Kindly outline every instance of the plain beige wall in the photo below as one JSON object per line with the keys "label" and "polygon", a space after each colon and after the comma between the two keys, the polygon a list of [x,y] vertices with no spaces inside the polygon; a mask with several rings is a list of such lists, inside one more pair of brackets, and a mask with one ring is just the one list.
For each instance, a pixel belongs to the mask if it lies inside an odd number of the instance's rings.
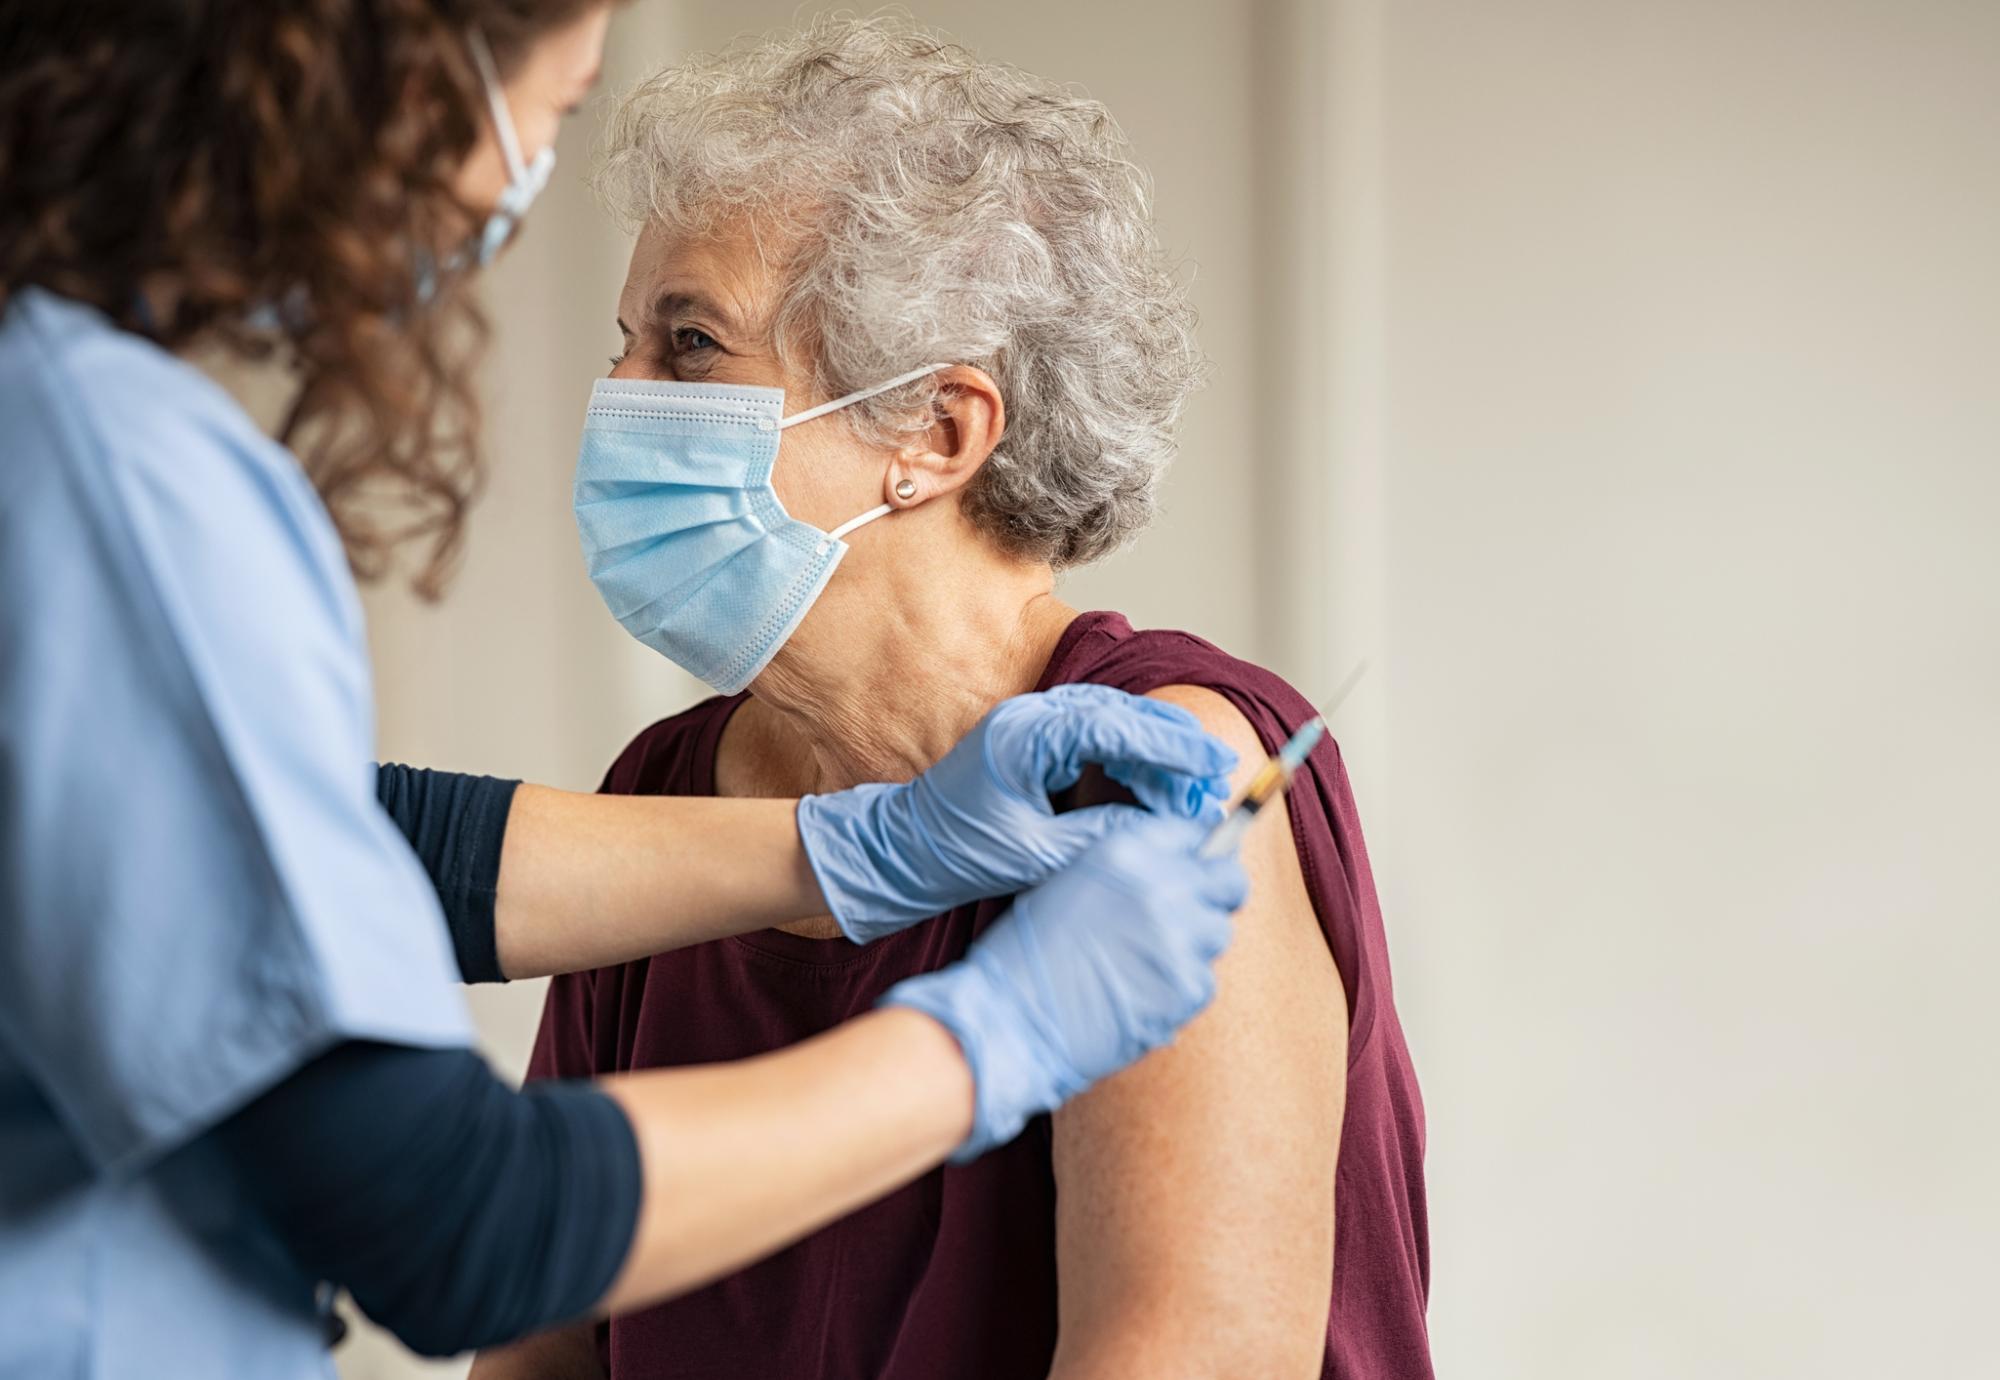
{"label": "plain beige wall", "polygon": [[[989,55],[1082,84],[1112,105],[1156,175],[1164,236],[1191,259],[1216,381],[1191,409],[1162,524],[1133,551],[1071,582],[1071,599],[1211,635],[1322,693],[1361,655],[1374,669],[1340,722],[1389,915],[1401,1005],[1430,1108],[1434,1343],[1442,1374],[1480,1377],[1989,1375],[1979,1316],[2000,1226],[1994,1057],[1984,989],[2000,962],[1990,783],[2000,779],[2000,477],[2000,5],[1942,0],[1329,0],[981,5],[951,0],[918,11]],[[583,577],[566,500],[587,386],[616,344],[609,317],[625,251],[580,187],[590,130],[577,128],[527,236],[493,275],[495,478],[462,579],[442,610],[371,596],[385,755],[588,787],[632,731],[703,692],[612,624]],[[792,5],[640,2],[616,21],[610,78],[623,83],[687,50],[793,17]],[[539,983],[475,997],[494,1057],[517,1070],[533,1032]],[[367,1336],[341,1353],[347,1380],[463,1370],[415,1366]]]}
{"label": "plain beige wall", "polygon": [[1991,976],[2000,962],[1994,791],[2000,768],[2000,6],[1984,0],[1425,1],[1385,5],[1383,178],[1389,778],[1364,798],[1394,829],[1385,865],[1403,1001],[1431,1109],[1436,1341],[1453,1374],[1488,1376],[1991,1376],[1991,1290],[2000,1222]]}

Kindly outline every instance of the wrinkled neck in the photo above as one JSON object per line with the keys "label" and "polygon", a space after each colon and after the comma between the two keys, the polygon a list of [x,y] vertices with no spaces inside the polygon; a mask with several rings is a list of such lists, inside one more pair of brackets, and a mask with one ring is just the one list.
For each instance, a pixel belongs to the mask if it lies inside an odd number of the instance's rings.
{"label": "wrinkled neck", "polygon": [[1053,596],[1053,573],[1044,565],[1005,558],[978,541],[975,551],[932,552],[923,560],[876,561],[864,570],[837,572],[822,601],[752,686],[754,695],[781,718],[811,758],[808,789],[826,792],[869,781],[907,781],[941,758],[999,700],[1034,688],[1075,611]]}

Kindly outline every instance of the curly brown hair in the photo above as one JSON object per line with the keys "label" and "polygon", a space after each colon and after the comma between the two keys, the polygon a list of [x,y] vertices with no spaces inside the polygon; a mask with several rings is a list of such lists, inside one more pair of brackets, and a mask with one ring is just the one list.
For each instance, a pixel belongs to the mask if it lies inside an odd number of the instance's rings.
{"label": "curly brown hair", "polygon": [[473,374],[487,328],[464,283],[448,275],[419,303],[424,248],[453,243],[479,220],[451,189],[488,116],[465,36],[476,26],[506,74],[539,36],[610,0],[10,0],[0,8],[0,313],[17,291],[34,285],[96,307],[118,325],[179,354],[212,347],[253,362],[277,357],[295,369],[300,391],[279,437],[294,450],[327,506],[359,578],[380,576],[403,540],[429,542],[417,589],[434,598],[453,561],[481,474]]}

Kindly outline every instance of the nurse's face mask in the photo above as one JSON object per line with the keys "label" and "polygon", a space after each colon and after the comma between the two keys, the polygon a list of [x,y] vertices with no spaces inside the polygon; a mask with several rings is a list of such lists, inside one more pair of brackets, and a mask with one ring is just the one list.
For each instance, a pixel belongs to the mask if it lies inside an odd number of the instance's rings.
{"label": "nurse's face mask", "polygon": [[474,29],[467,34],[468,47],[477,69],[509,178],[485,224],[461,252],[458,259],[483,267],[493,260],[548,183],[555,163],[554,146],[542,148],[531,164],[525,160],[511,112],[507,104],[491,49],[481,33]]}
{"label": "nurse's face mask", "polygon": [[556,157],[553,145],[542,149],[532,162],[526,162],[490,47],[477,29],[467,33],[467,46],[479,76],[508,179],[485,223],[462,245],[441,257],[429,250],[419,251],[415,273],[417,302],[429,303],[437,294],[440,277],[486,266],[499,254],[551,177]]}
{"label": "nurse's face mask", "polygon": [[610,610],[631,635],[726,695],[745,689],[799,625],[848,549],[845,536],[894,510],[885,503],[826,533],[786,513],[771,482],[782,431],[948,367],[935,363],[787,417],[779,388],[665,381],[600,379],[587,412],[575,479],[574,509],[589,574]]}

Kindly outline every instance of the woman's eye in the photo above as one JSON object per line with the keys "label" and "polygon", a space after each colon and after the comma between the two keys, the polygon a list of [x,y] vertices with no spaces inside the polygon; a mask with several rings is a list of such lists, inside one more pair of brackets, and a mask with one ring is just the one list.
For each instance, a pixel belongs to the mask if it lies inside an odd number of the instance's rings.
{"label": "woman's eye", "polygon": [[674,337],[677,348],[685,352],[692,352],[719,348],[714,340],[698,328],[684,327],[676,330]]}
{"label": "woman's eye", "polygon": [[621,366],[626,360],[628,356],[625,352],[609,357],[610,367],[614,370]]}

